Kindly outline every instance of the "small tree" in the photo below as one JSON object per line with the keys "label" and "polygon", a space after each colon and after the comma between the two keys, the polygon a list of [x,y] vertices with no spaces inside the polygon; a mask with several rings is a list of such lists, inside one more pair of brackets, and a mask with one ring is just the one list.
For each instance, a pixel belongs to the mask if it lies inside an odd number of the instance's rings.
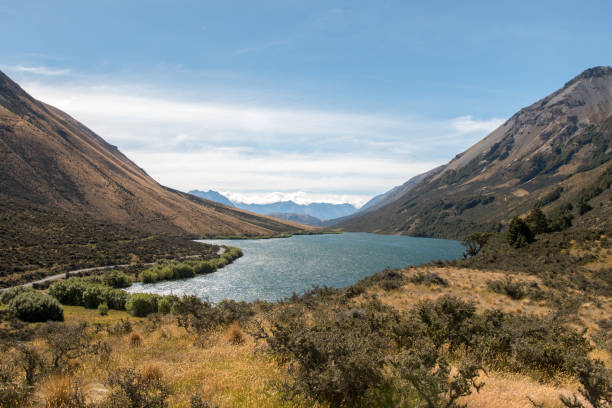
{"label": "small tree", "polygon": [[525,220],[535,234],[539,234],[543,233],[550,232],[550,228],[548,220],[542,210],[538,208],[534,208],[529,213]]}
{"label": "small tree", "polygon": [[507,239],[509,244],[515,248],[519,248],[527,245],[532,242],[534,238],[534,234],[533,232],[527,223],[518,217],[515,217],[510,223],[507,235]]}
{"label": "small tree", "polygon": [[482,248],[488,241],[491,235],[490,233],[486,232],[475,232],[465,237],[461,244],[467,247],[463,254],[464,258],[467,258],[478,254]]}

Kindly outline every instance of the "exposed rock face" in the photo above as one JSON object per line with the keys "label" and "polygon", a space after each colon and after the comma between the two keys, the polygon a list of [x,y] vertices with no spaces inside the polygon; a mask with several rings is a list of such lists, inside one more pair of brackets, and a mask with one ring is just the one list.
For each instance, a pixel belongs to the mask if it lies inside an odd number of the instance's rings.
{"label": "exposed rock face", "polygon": [[512,216],[523,214],[538,203],[539,199],[559,188],[563,191],[554,201],[546,204],[549,209],[569,198],[605,171],[612,155],[612,69],[608,67],[596,67],[585,71],[545,98],[521,110],[486,137],[466,151],[458,155],[439,171],[435,171],[394,201],[376,210],[342,222],[338,226],[345,229],[432,236],[461,237],[472,229],[497,229]]}
{"label": "exposed rock face", "polygon": [[163,187],[119,151],[83,125],[64,113],[31,97],[9,78],[0,71],[0,193],[12,197],[21,198],[53,208],[158,232],[235,235],[242,234],[272,234],[299,230],[301,226],[231,208]]}

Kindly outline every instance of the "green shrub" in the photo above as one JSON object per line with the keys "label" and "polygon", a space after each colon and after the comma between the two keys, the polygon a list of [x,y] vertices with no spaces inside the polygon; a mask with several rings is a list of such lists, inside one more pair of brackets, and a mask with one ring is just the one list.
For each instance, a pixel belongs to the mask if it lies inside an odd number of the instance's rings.
{"label": "green shrub", "polygon": [[516,248],[524,247],[533,241],[534,237],[534,233],[526,222],[516,216],[509,225],[507,236],[507,240],[510,245]]}
{"label": "green shrub", "polygon": [[140,317],[144,317],[149,314],[154,313],[158,311],[158,303],[160,296],[152,294],[142,293],[135,293],[130,296],[125,306],[127,311],[133,316]]}
{"label": "green shrub", "polygon": [[17,287],[12,287],[3,292],[1,296],[0,297],[0,301],[4,304],[9,304],[12,299],[21,294],[26,292],[30,292],[34,291],[34,289],[30,287],[22,286],[15,286]]}
{"label": "green shrub", "polygon": [[103,283],[107,286],[115,288],[125,288],[131,286],[132,282],[131,278],[126,274],[122,271],[114,270],[104,275],[102,279]]}
{"label": "green shrub", "polygon": [[158,305],[158,312],[162,314],[166,314],[170,313],[172,306],[172,305],[168,297],[163,297],[159,300]]}
{"label": "green shrub", "polygon": [[111,374],[105,383],[110,389],[103,402],[102,406],[117,407],[145,408],[163,408],[168,407],[167,399],[170,394],[170,387],[157,370],[145,368],[145,371],[139,371],[129,368],[119,369]]}
{"label": "green shrub", "polygon": [[311,325],[307,323],[301,310],[294,308],[288,308],[281,311],[273,323],[272,334],[268,341],[271,351],[292,361],[288,368],[292,381],[286,384],[290,392],[301,394],[316,400],[326,401],[332,406],[352,406],[362,404],[367,392],[381,387],[384,381],[383,367],[389,344],[382,331],[377,330],[371,315],[367,311],[346,315],[342,314],[338,318],[327,316],[319,316],[315,324]]}
{"label": "green shrub", "polygon": [[104,316],[106,316],[108,313],[109,309],[107,304],[105,303],[100,303],[97,309],[99,315]]}
{"label": "green shrub", "polygon": [[19,319],[30,322],[42,322],[50,320],[63,321],[64,317],[62,307],[56,299],[44,293],[36,291],[26,291],[13,298],[10,302],[8,307],[11,312],[15,314]]}
{"label": "green shrub", "polygon": [[110,309],[120,310],[124,310],[128,295],[125,291],[100,284],[100,280],[88,278],[70,278],[70,279],[56,282],[51,285],[48,291],[50,295],[54,297],[63,304],[84,306],[92,309],[97,308],[99,304],[106,303]]}

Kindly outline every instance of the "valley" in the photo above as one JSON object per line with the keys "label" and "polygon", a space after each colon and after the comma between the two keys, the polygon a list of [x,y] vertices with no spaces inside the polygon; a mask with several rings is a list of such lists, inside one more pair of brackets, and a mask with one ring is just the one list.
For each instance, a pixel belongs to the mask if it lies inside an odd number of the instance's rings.
{"label": "valley", "polygon": [[[1,206],[0,303],[0,407],[93,408],[122,407],[449,407],[609,407],[611,402],[612,329],[612,167],[612,67],[595,67],[584,71],[551,95],[519,111],[485,138],[450,161],[374,198],[358,211],[327,206],[324,210],[338,218],[317,222],[304,205],[282,202],[269,208],[238,208],[209,191],[202,198],[162,186],[113,146],[68,115],[30,96],[6,75],[0,73],[0,200]],[[21,284],[77,269],[121,264],[128,267],[98,270],[27,287]]]}

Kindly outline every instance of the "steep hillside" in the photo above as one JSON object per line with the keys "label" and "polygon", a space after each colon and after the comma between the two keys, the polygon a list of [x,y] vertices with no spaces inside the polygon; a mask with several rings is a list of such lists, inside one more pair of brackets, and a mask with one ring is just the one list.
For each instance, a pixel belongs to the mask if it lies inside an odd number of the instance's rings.
{"label": "steep hillside", "polygon": [[197,235],[267,235],[300,230],[303,226],[238,210],[163,187],[121,153],[116,147],[109,144],[89,129],[58,109],[35,100],[0,71],[0,191],[9,196],[52,208],[149,231]]}
{"label": "steep hillside", "polygon": [[523,214],[535,206],[541,207],[563,223],[574,217],[574,222],[583,223],[582,218],[596,219],[599,226],[612,226],[607,205],[598,199],[609,187],[607,180],[609,162],[612,155],[612,67],[596,67],[585,71],[567,83],[559,90],[526,108],[522,109],[484,139],[454,159],[440,170],[430,175],[397,200],[376,210],[340,223],[338,227],[347,230],[369,231],[427,236],[461,237],[475,229],[498,230],[513,216]]}

